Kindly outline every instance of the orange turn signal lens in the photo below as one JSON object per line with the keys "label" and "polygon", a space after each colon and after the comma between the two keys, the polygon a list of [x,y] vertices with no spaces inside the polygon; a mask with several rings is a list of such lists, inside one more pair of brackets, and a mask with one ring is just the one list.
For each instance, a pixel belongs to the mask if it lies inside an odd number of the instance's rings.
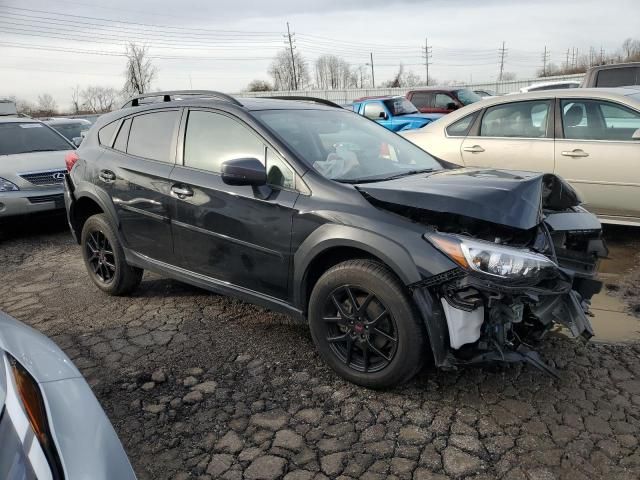
{"label": "orange turn signal lens", "polygon": [[465,269],[469,269],[469,265],[461,247],[461,243],[453,237],[438,235],[437,234],[431,235],[426,234],[425,238],[429,240],[432,244],[454,261],[461,267]]}

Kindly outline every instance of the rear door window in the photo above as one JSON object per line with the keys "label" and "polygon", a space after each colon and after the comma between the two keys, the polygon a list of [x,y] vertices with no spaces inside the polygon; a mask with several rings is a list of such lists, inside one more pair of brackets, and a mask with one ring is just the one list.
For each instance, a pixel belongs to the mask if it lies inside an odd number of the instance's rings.
{"label": "rear door window", "polygon": [[127,153],[138,156],[158,161],[170,163],[174,161],[175,151],[172,151],[172,145],[174,145],[176,125],[178,117],[178,110],[169,110],[158,112],[144,114],[133,117],[129,137],[127,148]]}
{"label": "rear door window", "polygon": [[111,147],[113,139],[113,136],[120,122],[119,120],[112,122],[101,128],[98,132],[98,139],[100,144],[106,146]]}
{"label": "rear door window", "polygon": [[453,98],[447,94],[441,93],[437,93],[435,96],[434,103],[434,107],[436,108],[445,109],[449,109],[450,105],[448,105],[452,103],[456,104]]}
{"label": "rear door window", "polygon": [[114,143],[113,148],[122,152],[127,152],[127,146],[129,135],[130,128],[132,120],[129,118],[123,122],[121,127],[117,135]]}
{"label": "rear door window", "polygon": [[597,75],[596,84],[597,87],[614,87],[623,86],[640,85],[640,66],[635,66],[633,67],[626,67],[606,69],[599,71]]}
{"label": "rear door window", "polygon": [[517,102],[499,105],[487,108],[485,113],[482,118],[480,129],[480,136],[493,137],[545,138],[547,135],[548,118],[552,103],[551,99],[537,101]]}
{"label": "rear door window", "polygon": [[431,95],[426,92],[415,92],[411,97],[411,101],[418,109],[430,107],[430,99]]}
{"label": "rear door window", "polygon": [[13,122],[11,123],[0,123],[0,155],[8,155],[46,151],[72,150],[74,148],[60,135],[44,124],[36,122]]}
{"label": "rear door window", "polygon": [[620,105],[605,101],[565,99],[561,101],[563,133],[565,139],[588,140],[631,141],[635,131],[640,128],[640,113]]}

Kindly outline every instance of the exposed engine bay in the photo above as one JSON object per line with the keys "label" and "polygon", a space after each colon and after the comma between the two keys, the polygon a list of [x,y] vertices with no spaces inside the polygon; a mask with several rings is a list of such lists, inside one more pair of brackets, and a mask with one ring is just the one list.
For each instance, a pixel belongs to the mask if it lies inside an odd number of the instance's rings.
{"label": "exposed engine bay", "polygon": [[439,211],[386,201],[380,190],[363,192],[372,204],[410,219],[426,227],[425,239],[458,264],[459,268],[424,279],[411,286],[415,300],[425,319],[436,364],[441,367],[506,362],[526,362],[552,375],[557,375],[533,349],[557,323],[565,327],[575,336],[587,340],[593,336],[593,330],[588,318],[590,299],[601,290],[601,283],[594,278],[599,258],[607,255],[607,249],[601,237],[601,225],[595,216],[579,206],[579,199],[572,187],[553,175],[539,175],[540,187],[536,206],[530,197],[513,206],[525,209],[536,207],[538,223],[529,229],[519,220],[507,224],[497,217],[492,222],[485,219],[492,213],[484,210],[482,219],[454,212]]}

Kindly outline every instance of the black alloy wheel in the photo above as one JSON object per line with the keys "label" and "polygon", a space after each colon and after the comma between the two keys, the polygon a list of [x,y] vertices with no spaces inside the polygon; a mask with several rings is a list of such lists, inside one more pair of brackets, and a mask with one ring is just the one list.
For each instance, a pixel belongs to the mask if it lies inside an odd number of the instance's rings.
{"label": "black alloy wheel", "polygon": [[112,247],[109,241],[102,231],[94,231],[89,233],[85,243],[85,247],[87,251],[87,260],[94,275],[101,281],[106,283],[112,282],[116,274],[116,267],[114,255]]}
{"label": "black alloy wheel", "polygon": [[344,285],[334,290],[326,300],[323,320],[326,326],[326,339],[335,355],[349,367],[359,372],[367,373],[380,371],[390,364],[397,350],[398,340],[396,323],[389,311],[379,298],[367,289],[359,286],[351,285]]}

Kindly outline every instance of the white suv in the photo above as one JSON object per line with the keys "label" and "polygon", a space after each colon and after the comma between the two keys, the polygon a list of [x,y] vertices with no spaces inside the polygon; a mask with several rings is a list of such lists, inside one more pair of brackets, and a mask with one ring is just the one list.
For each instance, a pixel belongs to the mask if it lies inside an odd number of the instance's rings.
{"label": "white suv", "polygon": [[13,116],[0,116],[0,219],[7,217],[58,209],[64,209],[63,186],[64,176],[67,172],[65,164],[65,156],[76,148],[53,129],[41,122],[33,119]]}

